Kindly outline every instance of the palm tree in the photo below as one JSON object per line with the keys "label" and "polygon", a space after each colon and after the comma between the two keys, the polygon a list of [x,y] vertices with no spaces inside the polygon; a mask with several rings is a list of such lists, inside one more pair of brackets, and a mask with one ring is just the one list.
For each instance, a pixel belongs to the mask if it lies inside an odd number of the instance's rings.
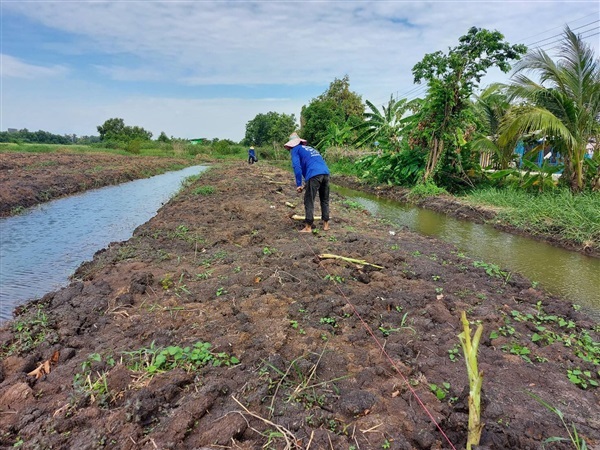
{"label": "palm tree", "polygon": [[507,169],[513,157],[516,142],[511,141],[500,145],[499,140],[499,134],[500,126],[511,106],[508,97],[501,84],[492,84],[483,91],[478,97],[475,104],[475,110],[484,126],[486,135],[478,138],[473,141],[473,147],[483,151],[491,152],[500,169]]}
{"label": "palm tree", "polygon": [[399,134],[405,122],[402,117],[413,105],[405,99],[395,100],[391,95],[387,105],[382,106],[382,112],[371,102],[366,99],[366,104],[370,108],[371,112],[364,113],[365,122],[353,128],[359,133],[354,143],[359,146],[377,141],[390,149],[397,148],[399,141]]}
{"label": "palm tree", "polygon": [[[554,143],[554,147],[564,158],[565,169],[563,174],[573,192],[580,192],[585,184],[583,165],[586,148],[589,138],[596,135],[600,127],[600,61],[594,54],[593,50],[566,26],[563,41],[560,47],[559,59],[556,63],[541,49],[528,53],[516,67],[516,71],[509,89],[510,98],[521,100],[521,104],[512,108],[501,127],[500,145],[504,145],[527,133],[539,131]],[[524,74],[525,70],[539,73],[540,83],[535,82]]]}

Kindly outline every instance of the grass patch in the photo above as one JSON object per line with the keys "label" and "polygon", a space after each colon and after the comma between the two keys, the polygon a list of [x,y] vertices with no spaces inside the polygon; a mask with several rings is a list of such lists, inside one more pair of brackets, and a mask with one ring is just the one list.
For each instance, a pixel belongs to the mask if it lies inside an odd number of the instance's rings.
{"label": "grass patch", "polygon": [[499,208],[498,218],[518,228],[527,230],[535,234],[554,236],[596,249],[600,248],[600,194],[591,192],[576,194],[572,194],[568,189],[559,189],[551,192],[539,193],[533,193],[512,189],[487,188],[476,190],[464,197],[469,202],[482,205],[489,205]]}

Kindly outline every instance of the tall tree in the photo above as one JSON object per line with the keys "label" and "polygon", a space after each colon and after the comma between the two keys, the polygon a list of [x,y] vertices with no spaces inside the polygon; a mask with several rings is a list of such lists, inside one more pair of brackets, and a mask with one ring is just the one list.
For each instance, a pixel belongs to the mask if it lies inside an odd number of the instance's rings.
{"label": "tall tree", "polygon": [[328,133],[328,129],[332,123],[339,129],[343,129],[346,126],[353,127],[363,122],[362,116],[364,111],[361,97],[350,90],[350,83],[348,74],[341,79],[334,79],[327,90],[318,97],[312,100],[309,105],[303,106],[301,113],[301,136],[311,144],[315,145],[320,142],[326,140]]}
{"label": "tall tree", "polygon": [[[469,124],[468,110],[470,105],[470,97],[483,76],[489,68],[495,66],[507,73],[511,68],[509,61],[517,59],[527,51],[524,45],[511,45],[504,41],[504,37],[500,32],[472,27],[467,34],[459,38],[459,45],[449,49],[447,55],[439,51],[427,55],[412,68],[415,84],[425,80],[428,84],[428,93],[420,113],[419,133],[426,138],[427,163],[423,181],[428,181],[440,168],[440,162],[445,162],[445,176],[457,176],[469,181],[463,166],[465,159],[460,151],[465,143],[465,134]],[[443,177],[439,177],[439,181],[443,181]]]}
{"label": "tall tree", "polygon": [[[598,136],[600,129],[600,61],[591,48],[566,26],[557,62],[553,61],[546,52],[540,49],[528,53],[517,66],[509,91],[513,99],[523,100],[522,104],[515,106],[502,126],[501,142],[505,142],[527,133],[538,131],[553,142],[554,149],[563,156],[565,167],[563,174],[573,192],[581,191],[585,185],[583,164],[589,138]],[[536,82],[525,75],[526,70],[539,73],[540,83]]]}
{"label": "tall tree", "polygon": [[244,141],[244,145],[253,145],[260,146],[272,144],[282,144],[287,141],[290,134],[296,130],[297,126],[296,120],[294,114],[288,115],[283,113],[269,112],[265,114],[258,114],[246,124],[246,129]]}
{"label": "tall tree", "polygon": [[105,121],[103,125],[96,126],[102,141],[111,140],[125,142],[129,142],[136,139],[141,140],[150,140],[152,136],[152,132],[148,131],[141,127],[137,126],[126,126],[122,118],[112,118]]}

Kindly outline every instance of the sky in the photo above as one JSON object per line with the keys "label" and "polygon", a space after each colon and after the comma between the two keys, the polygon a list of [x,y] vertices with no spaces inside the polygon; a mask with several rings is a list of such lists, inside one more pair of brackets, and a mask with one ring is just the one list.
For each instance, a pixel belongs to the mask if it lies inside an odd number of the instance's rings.
{"label": "sky", "polygon": [[[600,1],[402,1],[390,0],[352,1],[261,0],[179,1],[0,0],[0,132],[10,128],[47,131],[55,134],[98,135],[97,126],[114,117],[123,118],[126,125],[143,127],[157,138],[162,131],[169,137],[243,140],[247,122],[270,111],[294,115],[299,123],[301,107],[326,91],[332,81],[348,76],[351,90],[379,107],[392,96],[410,99],[425,94],[425,85],[414,85],[410,69],[428,53],[449,50],[473,26],[501,32],[510,44],[522,43],[554,54],[566,24],[599,54],[600,42]],[[495,69],[482,80],[481,87],[496,81],[507,82],[510,77]]]}

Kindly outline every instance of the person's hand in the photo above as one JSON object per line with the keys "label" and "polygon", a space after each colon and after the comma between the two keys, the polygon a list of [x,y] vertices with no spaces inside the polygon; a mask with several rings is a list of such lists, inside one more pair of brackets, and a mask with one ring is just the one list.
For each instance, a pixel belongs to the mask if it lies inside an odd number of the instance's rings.
{"label": "person's hand", "polygon": [[301,193],[303,189],[303,186],[298,186],[296,189],[298,193]]}

